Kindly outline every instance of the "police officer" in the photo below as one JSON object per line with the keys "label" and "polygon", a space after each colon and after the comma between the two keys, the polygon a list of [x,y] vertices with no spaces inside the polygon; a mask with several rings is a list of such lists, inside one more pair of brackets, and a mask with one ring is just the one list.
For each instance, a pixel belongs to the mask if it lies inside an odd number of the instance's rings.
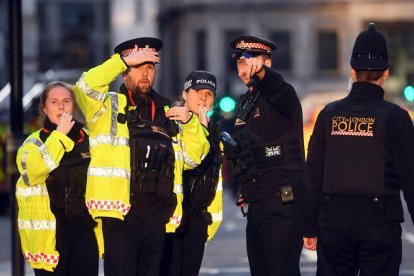
{"label": "police officer", "polygon": [[42,128],[32,133],[18,150],[17,157],[17,165],[21,175],[16,186],[16,195],[19,208],[18,219],[18,227],[24,256],[34,270],[36,276],[98,275],[99,260],[98,245],[94,229],[96,223],[88,213],[85,203],[85,194],[87,179],[87,171],[90,160],[88,132],[83,128],[82,119],[77,110],[73,89],[71,85],[59,81],[48,84],[42,92],[39,111]]}
{"label": "police officer", "polygon": [[176,232],[166,236],[166,244],[160,275],[167,276],[197,276],[201,266],[206,242],[211,240],[217,231],[222,220],[222,189],[221,168],[222,162],[221,125],[221,121],[216,119],[217,116],[208,117],[207,113],[211,110],[216,94],[216,77],[210,72],[198,70],[190,73],[185,82],[182,94],[184,108],[186,108],[196,115],[205,128],[205,133],[210,145],[210,151],[197,168],[183,171],[183,216],[182,221]]}
{"label": "police officer", "polygon": [[303,224],[304,246],[309,249],[318,249],[317,275],[385,275],[389,276],[398,275],[402,252],[401,231],[400,224],[403,220],[403,211],[400,195],[400,188],[403,192],[412,218],[414,211],[414,145],[414,130],[412,122],[407,112],[398,106],[384,100],[383,84],[389,75],[389,63],[386,40],[371,22],[367,29],[361,32],[356,39],[352,53],[350,75],[354,82],[348,96],[343,99],[329,104],[320,112],[309,144],[308,157],[305,170],[305,193],[303,213]]}
{"label": "police officer", "polygon": [[304,160],[302,111],[300,102],[293,87],[285,81],[282,76],[271,67],[271,53],[277,47],[273,42],[253,36],[239,36],[232,39],[230,45],[234,52],[233,56],[236,60],[239,77],[248,88],[247,92],[241,96],[240,109],[237,114],[232,135],[237,146],[225,143],[225,156],[231,161],[235,178],[242,186],[238,204],[242,206],[248,204],[246,235],[247,250],[251,274],[260,276],[269,275],[300,275],[299,262],[302,246],[302,240],[296,221],[296,207],[302,182]]}
{"label": "police officer", "polygon": [[[90,70],[82,75],[75,88],[79,104],[86,117],[91,134],[91,162],[88,174],[88,187],[86,195],[86,203],[90,212],[95,219],[102,218],[104,242],[104,265],[105,275],[133,276],[138,275],[158,275],[164,244],[165,231],[172,232],[179,225],[181,218],[182,184],[181,178],[183,167],[187,166],[193,168],[201,163],[201,159],[208,151],[208,143],[204,135],[203,129],[197,117],[184,110],[168,107],[171,102],[152,89],[156,73],[156,65],[159,61],[158,52],[162,46],[162,40],[145,37],[126,41],[115,47],[113,56],[102,64]],[[124,82],[118,93],[108,92],[108,86],[118,75],[122,75]],[[180,133],[175,122],[182,122]]]}

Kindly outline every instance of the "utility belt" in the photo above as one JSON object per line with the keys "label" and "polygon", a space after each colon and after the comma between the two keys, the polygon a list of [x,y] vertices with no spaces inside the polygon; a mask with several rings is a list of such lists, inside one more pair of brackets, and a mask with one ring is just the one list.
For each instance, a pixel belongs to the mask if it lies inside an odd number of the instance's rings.
{"label": "utility belt", "polygon": [[[293,189],[293,186],[290,184],[286,184],[284,185],[280,185],[278,188],[280,189],[276,192],[276,196],[280,197],[282,204],[289,204],[294,202],[295,201],[295,197]],[[243,217],[247,216],[248,212],[248,205],[249,203],[246,198],[244,198],[242,194],[238,194],[237,199],[235,204],[241,208],[241,210]]]}

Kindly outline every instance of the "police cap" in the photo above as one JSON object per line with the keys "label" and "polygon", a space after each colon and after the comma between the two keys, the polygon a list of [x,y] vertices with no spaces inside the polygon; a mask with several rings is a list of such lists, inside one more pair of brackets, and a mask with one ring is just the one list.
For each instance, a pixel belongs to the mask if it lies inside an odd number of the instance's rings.
{"label": "police cap", "polygon": [[122,56],[126,56],[130,54],[135,47],[136,44],[138,46],[138,50],[143,50],[156,52],[160,51],[163,45],[162,41],[161,40],[157,38],[147,37],[140,37],[142,38],[137,38],[126,41],[121,43],[114,48],[114,52],[119,54]]}
{"label": "police cap", "polygon": [[377,30],[374,23],[369,23],[367,30],[362,31],[357,37],[353,48],[351,60],[350,61],[351,67],[357,71],[384,71],[389,68],[389,64],[387,46],[386,40],[382,33]]}
{"label": "police cap", "polygon": [[216,94],[216,86],[217,88],[216,78],[213,74],[207,71],[197,70],[199,71],[194,71],[189,74],[184,85],[184,90],[186,90],[190,88],[197,90],[204,89],[208,89]]}
{"label": "police cap", "polygon": [[233,38],[230,43],[230,47],[235,50],[232,57],[237,59],[243,56],[247,58],[265,54],[271,55],[271,52],[277,48],[276,44],[268,40],[258,37],[246,35],[242,35]]}

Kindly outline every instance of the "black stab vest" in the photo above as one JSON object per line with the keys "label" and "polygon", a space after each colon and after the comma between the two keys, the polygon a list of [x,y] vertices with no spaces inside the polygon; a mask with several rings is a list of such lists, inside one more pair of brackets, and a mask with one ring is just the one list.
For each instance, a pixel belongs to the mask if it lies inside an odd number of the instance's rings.
{"label": "black stab vest", "polygon": [[396,173],[396,169],[392,158],[392,154],[387,148],[386,133],[390,115],[395,106],[385,102],[373,105],[363,105],[349,104],[342,101],[337,101],[327,106],[325,119],[324,123],[327,135],[326,144],[325,166],[323,192],[328,194],[351,195],[395,195],[399,194],[399,189],[397,181],[395,177]]}

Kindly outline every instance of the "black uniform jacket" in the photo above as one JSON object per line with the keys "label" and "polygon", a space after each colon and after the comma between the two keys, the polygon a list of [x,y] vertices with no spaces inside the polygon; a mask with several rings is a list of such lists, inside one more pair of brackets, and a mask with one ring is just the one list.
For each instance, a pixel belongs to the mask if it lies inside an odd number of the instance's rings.
{"label": "black uniform jacket", "polygon": [[[322,193],[326,173],[325,168],[326,153],[333,149],[327,148],[326,139],[332,129],[324,123],[330,120],[325,117],[330,116],[326,106],[319,114],[309,143],[307,160],[305,168],[302,214],[302,228],[304,237],[317,237],[318,227],[331,228],[348,228],[373,226],[395,221],[404,221],[402,204],[399,194],[378,196],[374,195],[331,195]],[[384,148],[390,152],[396,171],[397,182],[405,197],[411,217],[414,213],[414,131],[413,124],[407,112],[396,105],[391,111],[385,131]],[[367,82],[355,82],[348,96],[338,102],[353,105],[378,105],[384,102],[384,91],[380,86]],[[350,176],[351,181],[364,173],[364,168],[362,167]],[[362,156],[368,152],[360,152]]]}
{"label": "black uniform jacket", "polygon": [[[257,83],[260,94],[253,109],[246,119],[246,124],[241,126],[235,124],[232,135],[237,136],[241,135],[243,141],[245,137],[252,137],[259,140],[262,144],[271,143],[280,138],[289,132],[296,131],[295,138],[298,145],[297,155],[300,163],[299,169],[295,170],[287,170],[274,168],[269,170],[259,171],[258,175],[243,185],[241,193],[246,200],[251,203],[274,195],[279,192],[279,186],[285,184],[291,184],[298,194],[299,188],[302,184],[304,160],[303,139],[303,121],[301,104],[294,89],[289,83],[285,82],[281,75],[271,68],[265,66],[265,77]],[[248,92],[241,96],[241,104],[243,105],[244,100],[252,92]]]}

